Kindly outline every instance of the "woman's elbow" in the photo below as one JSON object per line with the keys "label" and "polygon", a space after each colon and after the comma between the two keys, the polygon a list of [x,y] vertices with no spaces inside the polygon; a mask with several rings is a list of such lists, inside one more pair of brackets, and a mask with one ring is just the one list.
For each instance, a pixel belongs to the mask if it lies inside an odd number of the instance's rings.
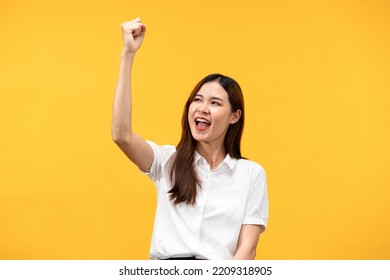
{"label": "woman's elbow", "polygon": [[130,140],[130,136],[127,134],[120,133],[112,131],[112,140],[118,145],[125,144],[129,142]]}
{"label": "woman's elbow", "polygon": [[112,140],[116,143],[123,141],[123,137],[119,134],[112,131],[111,136],[112,136]]}

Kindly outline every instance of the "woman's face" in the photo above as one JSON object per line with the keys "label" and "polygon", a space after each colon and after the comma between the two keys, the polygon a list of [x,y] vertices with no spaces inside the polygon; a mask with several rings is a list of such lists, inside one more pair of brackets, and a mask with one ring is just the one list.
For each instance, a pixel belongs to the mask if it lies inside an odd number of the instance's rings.
{"label": "woman's face", "polygon": [[197,93],[189,107],[188,114],[188,120],[191,132],[195,140],[207,143],[215,143],[223,145],[225,135],[230,125],[238,121],[241,115],[241,111],[232,112],[232,110],[228,95],[222,86],[217,81],[213,81],[204,84]]}

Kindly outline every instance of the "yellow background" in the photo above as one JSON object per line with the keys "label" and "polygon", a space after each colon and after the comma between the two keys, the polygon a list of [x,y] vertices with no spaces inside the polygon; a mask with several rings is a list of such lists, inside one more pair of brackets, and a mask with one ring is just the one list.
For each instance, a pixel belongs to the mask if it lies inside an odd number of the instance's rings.
{"label": "yellow background", "polygon": [[209,73],[220,72],[235,78],[244,90],[247,118],[243,141],[243,155],[264,165],[268,176],[270,207],[269,229],[260,237],[257,259],[390,259],[390,253],[390,148],[390,81],[390,5],[388,1],[208,1],[85,1],[9,1],[0,3],[0,259],[147,259],[156,203],[154,186],[120,151],[111,140],[111,108],[117,79],[122,41],[119,23],[140,16],[147,26],[147,35],[134,65],[134,127],[139,134],[160,144],[177,144],[180,133],[180,119],[185,100],[196,82]]}

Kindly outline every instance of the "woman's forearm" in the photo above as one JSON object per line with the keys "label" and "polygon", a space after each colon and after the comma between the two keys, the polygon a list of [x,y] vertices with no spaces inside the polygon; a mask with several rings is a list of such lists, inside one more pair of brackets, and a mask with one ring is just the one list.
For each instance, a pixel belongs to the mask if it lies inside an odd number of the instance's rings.
{"label": "woman's forearm", "polygon": [[115,142],[119,141],[123,141],[131,135],[132,131],[132,94],[131,85],[132,67],[135,55],[135,53],[130,52],[123,50],[121,55],[120,68],[118,80],[115,94],[113,106],[112,125],[112,137]]}

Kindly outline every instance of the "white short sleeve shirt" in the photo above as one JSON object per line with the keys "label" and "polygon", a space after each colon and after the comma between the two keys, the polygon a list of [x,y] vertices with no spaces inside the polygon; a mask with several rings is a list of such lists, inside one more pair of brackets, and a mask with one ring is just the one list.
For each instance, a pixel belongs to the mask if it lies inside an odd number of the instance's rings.
{"label": "white short sleeve shirt", "polygon": [[157,191],[157,206],[151,244],[150,255],[151,259],[164,259],[174,257],[183,257],[194,256],[200,259],[232,259],[236,251],[241,225],[246,224],[267,225],[268,215],[268,199],[265,173],[263,168],[255,162],[243,159],[235,159],[227,155],[223,162],[215,169],[211,171],[209,166],[205,159],[195,152],[195,165],[198,176],[202,183],[197,193],[196,204],[193,206],[182,203],[175,205],[171,202],[168,192],[171,188],[167,163],[170,158],[176,151],[175,146],[159,146],[150,141],[146,141],[153,148],[154,158],[148,177],[155,183]]}

